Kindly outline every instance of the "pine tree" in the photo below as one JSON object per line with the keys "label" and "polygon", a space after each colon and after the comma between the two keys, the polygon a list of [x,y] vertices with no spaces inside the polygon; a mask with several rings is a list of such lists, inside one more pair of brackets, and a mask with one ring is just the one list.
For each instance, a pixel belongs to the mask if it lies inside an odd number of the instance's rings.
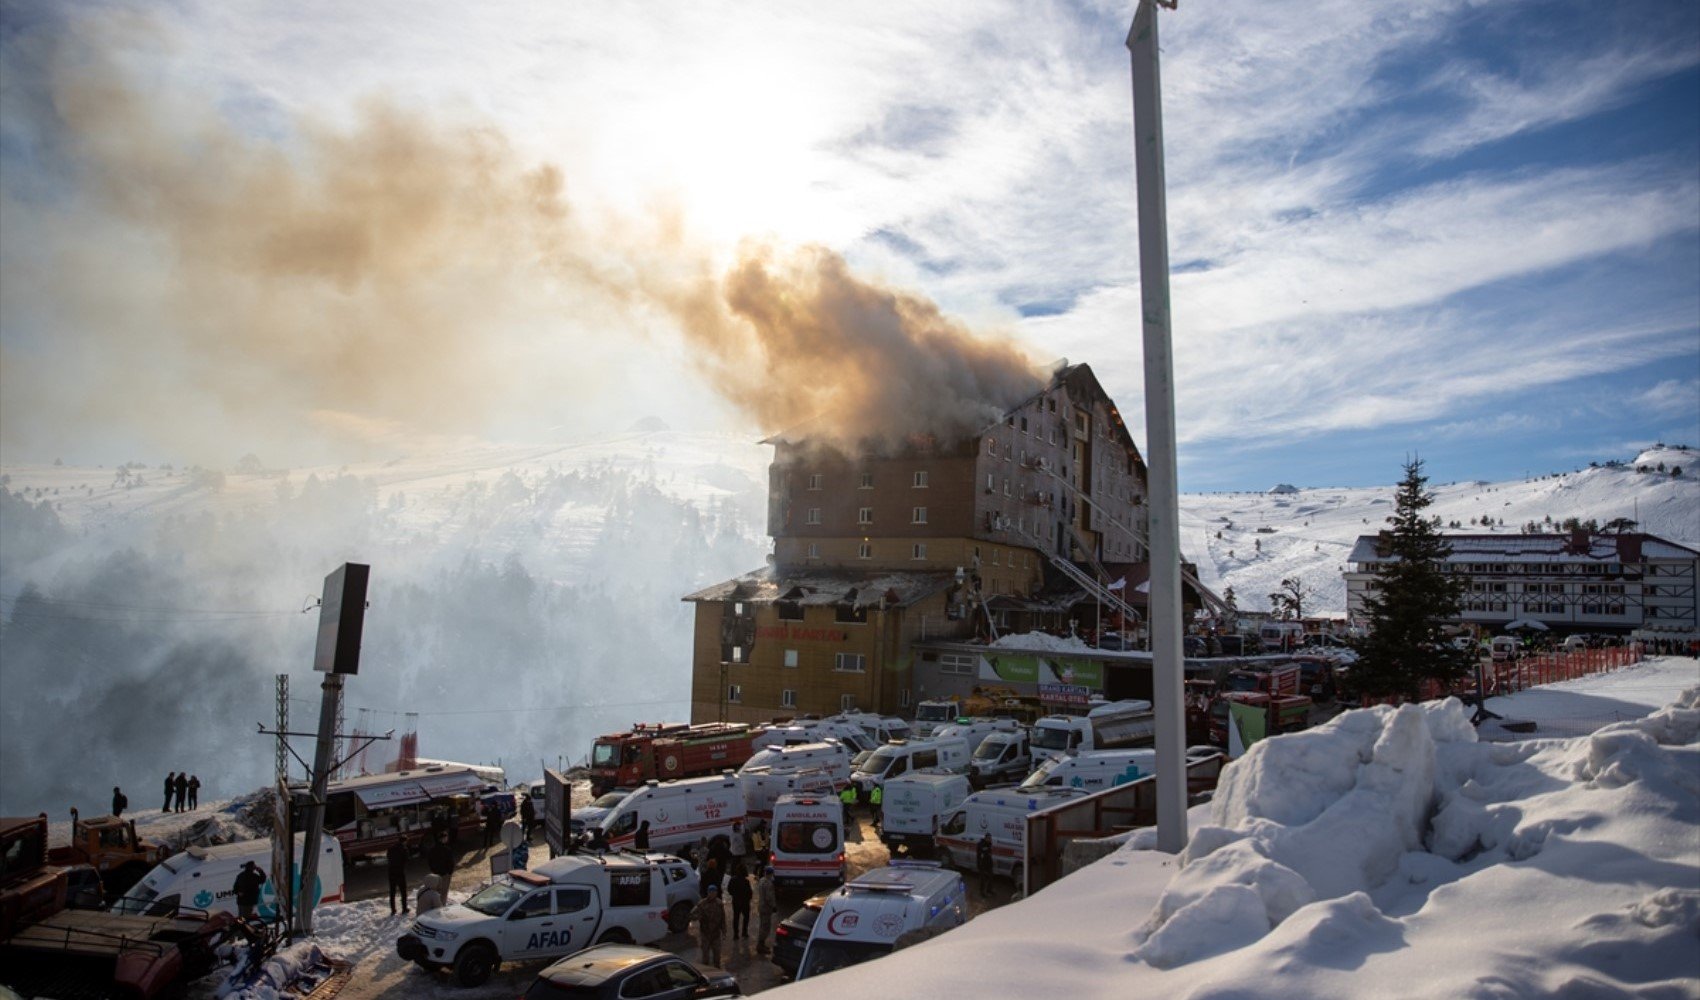
{"label": "pine tree", "polygon": [[1426,491],[1421,459],[1414,459],[1404,467],[1405,475],[1397,490],[1391,531],[1383,533],[1381,544],[1388,560],[1377,565],[1375,590],[1365,596],[1363,606],[1369,635],[1353,643],[1361,659],[1350,670],[1357,689],[1370,696],[1402,695],[1414,700],[1424,679],[1450,681],[1461,677],[1470,665],[1466,654],[1448,645],[1443,627],[1460,616],[1465,583],[1445,573],[1445,561],[1451,546],[1423,513],[1435,496]]}

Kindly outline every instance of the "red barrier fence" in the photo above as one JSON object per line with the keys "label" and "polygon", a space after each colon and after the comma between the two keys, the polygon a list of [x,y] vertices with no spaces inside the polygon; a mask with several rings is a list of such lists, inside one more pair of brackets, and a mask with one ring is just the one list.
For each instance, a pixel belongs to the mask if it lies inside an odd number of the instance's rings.
{"label": "red barrier fence", "polygon": [[1492,663],[1489,669],[1489,696],[1508,694],[1535,686],[1550,684],[1617,669],[1640,662],[1644,657],[1643,644],[1633,643],[1627,646],[1532,653],[1513,660]]}

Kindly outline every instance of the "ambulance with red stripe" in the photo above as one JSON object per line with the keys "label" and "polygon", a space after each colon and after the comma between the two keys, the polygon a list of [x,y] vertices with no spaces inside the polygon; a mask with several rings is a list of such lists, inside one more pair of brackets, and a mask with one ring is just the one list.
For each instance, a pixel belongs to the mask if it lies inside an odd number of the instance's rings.
{"label": "ambulance with red stripe", "polygon": [[1008,875],[1019,889],[1023,887],[1026,827],[1026,821],[1029,814],[1085,794],[1083,789],[1045,786],[1033,789],[1023,788],[981,791],[968,796],[957,809],[942,820],[934,839],[939,856],[952,866],[967,872],[976,872],[978,845],[983,835],[990,834],[993,848],[993,866],[995,874]]}
{"label": "ambulance with red stripe", "polygon": [[632,848],[637,830],[645,820],[649,823],[649,849],[657,851],[677,852],[720,834],[731,836],[733,824],[746,819],[746,806],[742,780],[729,771],[720,776],[666,781],[650,780],[630,794],[604,817],[600,825],[612,850]]}
{"label": "ambulance with red stripe", "polygon": [[943,933],[968,921],[967,891],[962,876],[930,862],[908,861],[870,870],[828,895],[814,924],[796,978],[802,980],[881,957],[905,945]]}
{"label": "ambulance with red stripe", "polygon": [[779,797],[773,805],[771,862],[775,884],[779,886],[835,885],[844,882],[846,857],[844,842],[843,809],[839,800],[829,794],[787,794]]}

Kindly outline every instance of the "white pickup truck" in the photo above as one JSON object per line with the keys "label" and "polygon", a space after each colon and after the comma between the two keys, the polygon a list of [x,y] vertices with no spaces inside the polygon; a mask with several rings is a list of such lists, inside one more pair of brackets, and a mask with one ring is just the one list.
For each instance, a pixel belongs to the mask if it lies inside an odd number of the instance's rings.
{"label": "white pickup truck", "polygon": [[471,987],[484,983],[502,962],[562,957],[599,943],[651,944],[668,934],[668,877],[661,864],[651,857],[629,854],[594,856],[580,854],[557,857],[530,871],[510,871],[461,904],[446,906],[421,915],[397,943],[397,954],[431,972],[448,965],[461,985]]}

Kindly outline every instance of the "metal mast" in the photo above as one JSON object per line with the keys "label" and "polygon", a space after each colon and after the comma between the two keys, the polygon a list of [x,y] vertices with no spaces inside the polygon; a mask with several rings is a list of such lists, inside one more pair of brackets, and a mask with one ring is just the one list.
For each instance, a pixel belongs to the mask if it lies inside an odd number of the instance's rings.
{"label": "metal mast", "polygon": [[1180,569],[1173,370],[1157,18],[1158,0],[1140,0],[1126,43],[1131,53],[1147,434],[1148,439],[1150,574],[1149,602],[1156,729],[1158,848],[1169,853],[1179,853],[1187,843]]}

